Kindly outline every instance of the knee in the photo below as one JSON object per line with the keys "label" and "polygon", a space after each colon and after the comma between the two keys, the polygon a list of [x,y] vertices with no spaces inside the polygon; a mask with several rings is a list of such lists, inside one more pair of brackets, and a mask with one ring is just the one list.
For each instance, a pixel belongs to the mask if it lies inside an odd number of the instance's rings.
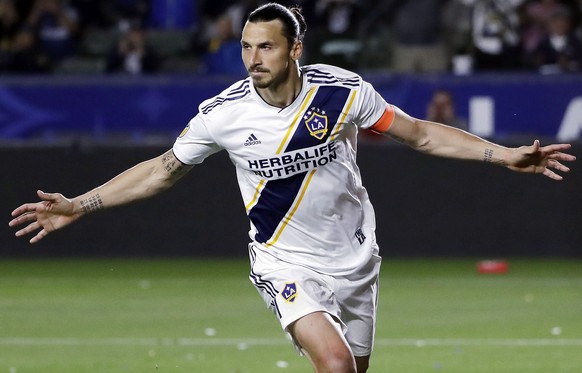
{"label": "knee", "polygon": [[357,373],[356,364],[353,355],[347,351],[335,351],[337,352],[330,353],[321,360],[317,372],[326,373]]}

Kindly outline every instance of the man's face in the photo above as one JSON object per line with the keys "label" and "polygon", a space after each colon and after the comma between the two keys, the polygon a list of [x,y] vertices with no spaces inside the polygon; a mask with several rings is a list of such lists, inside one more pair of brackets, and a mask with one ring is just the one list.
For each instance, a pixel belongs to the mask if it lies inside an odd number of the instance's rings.
{"label": "man's face", "polygon": [[258,88],[266,88],[275,86],[286,79],[290,68],[295,62],[294,58],[297,54],[299,48],[297,42],[291,49],[282,31],[283,26],[279,19],[267,22],[259,22],[255,23],[247,22],[243,30],[241,43],[242,49],[242,58],[245,66],[254,84]]}

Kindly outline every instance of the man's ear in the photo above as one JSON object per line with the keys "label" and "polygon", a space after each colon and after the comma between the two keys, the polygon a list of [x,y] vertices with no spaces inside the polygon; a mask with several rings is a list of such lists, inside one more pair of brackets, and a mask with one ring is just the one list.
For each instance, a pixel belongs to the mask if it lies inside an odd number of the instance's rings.
{"label": "man's ear", "polygon": [[303,45],[302,41],[296,41],[292,47],[291,50],[290,54],[291,58],[295,61],[299,61],[300,57],[301,58],[303,50]]}

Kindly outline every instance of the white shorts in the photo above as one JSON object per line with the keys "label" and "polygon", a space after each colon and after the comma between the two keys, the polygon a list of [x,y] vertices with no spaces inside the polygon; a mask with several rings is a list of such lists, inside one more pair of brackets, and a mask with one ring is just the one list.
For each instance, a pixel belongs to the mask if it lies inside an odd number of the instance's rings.
{"label": "white shorts", "polygon": [[250,243],[249,248],[251,263],[250,279],[268,306],[279,319],[283,329],[287,331],[289,325],[304,316],[314,312],[322,311],[328,313],[341,324],[345,337],[355,357],[370,356],[373,347],[378,296],[378,278],[381,261],[380,256],[374,255],[368,264],[359,269],[358,272],[346,276],[336,277],[320,273],[305,267],[284,262],[262,251],[257,243]]}

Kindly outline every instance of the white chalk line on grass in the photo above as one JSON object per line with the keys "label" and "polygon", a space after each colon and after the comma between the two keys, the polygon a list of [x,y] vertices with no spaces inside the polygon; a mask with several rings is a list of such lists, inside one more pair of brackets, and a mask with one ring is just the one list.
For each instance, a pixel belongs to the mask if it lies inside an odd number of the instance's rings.
{"label": "white chalk line on grass", "polygon": [[[95,346],[99,345],[120,346],[195,346],[208,347],[235,346],[240,347],[276,345],[285,345],[291,343],[284,338],[190,338],[46,338],[24,337],[5,337],[0,339],[0,345],[19,346]],[[432,338],[424,339],[401,339],[377,338],[375,342],[376,346],[413,347],[466,346],[518,347],[547,347],[554,346],[561,347],[582,346],[582,339],[497,339],[493,338],[477,339]]]}

